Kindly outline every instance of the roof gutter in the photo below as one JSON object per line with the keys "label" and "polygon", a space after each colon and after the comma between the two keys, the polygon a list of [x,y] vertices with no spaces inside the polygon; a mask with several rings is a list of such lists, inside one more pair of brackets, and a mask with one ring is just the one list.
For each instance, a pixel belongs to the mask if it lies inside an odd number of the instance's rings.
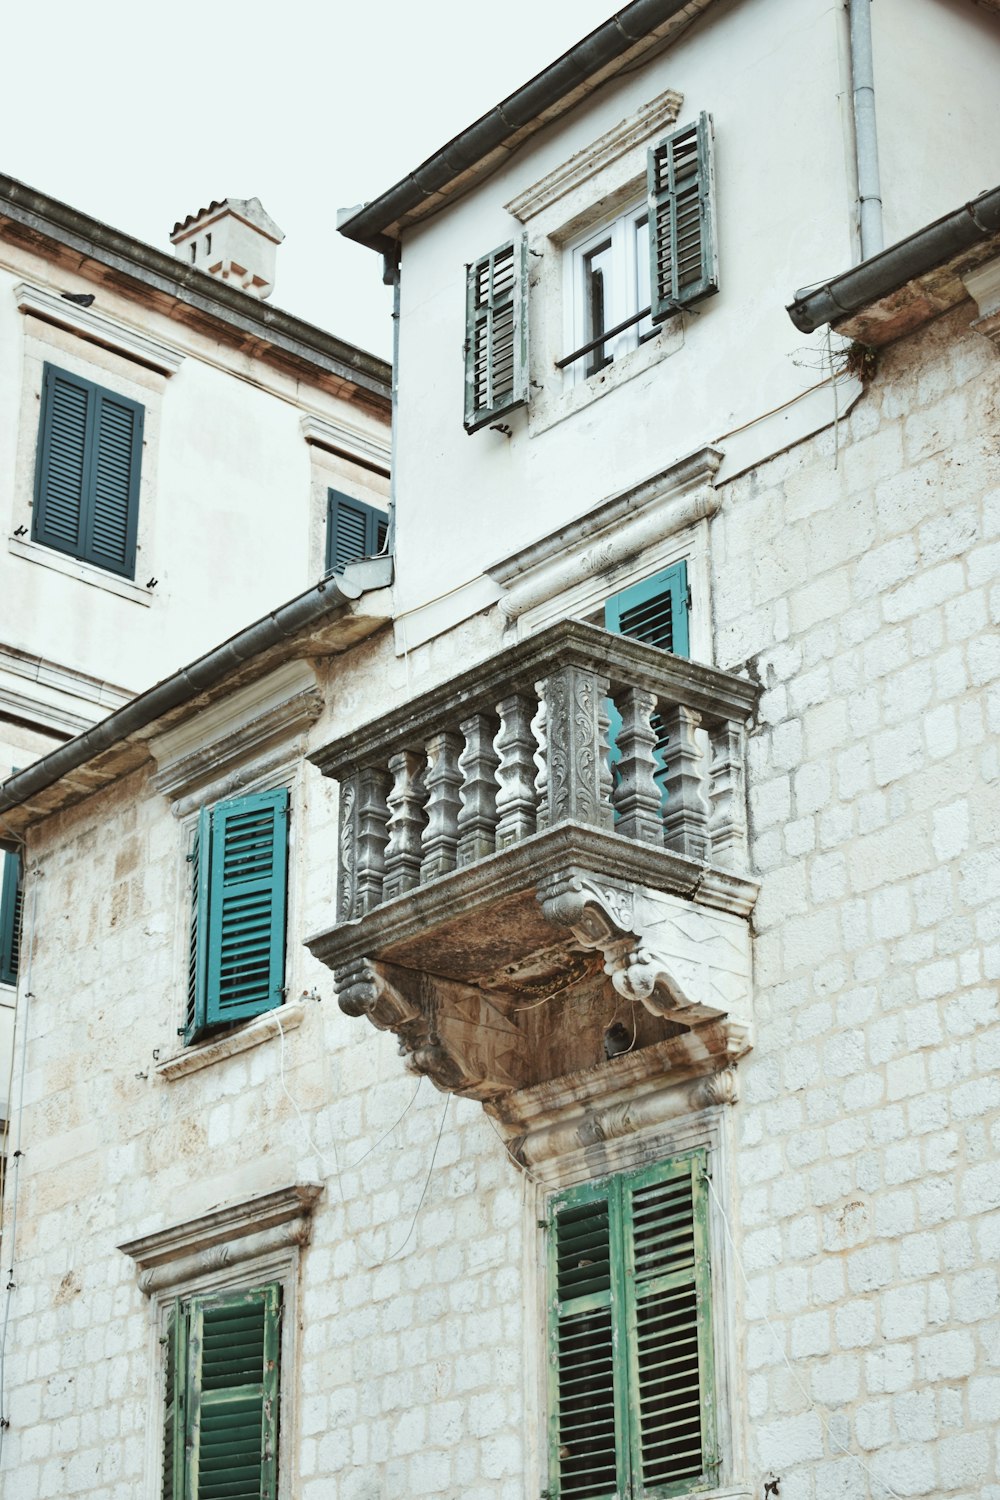
{"label": "roof gutter", "polygon": [[792,322],[801,332],[810,333],[827,324],[834,324],[921,276],[1000,231],[1000,190],[998,186],[819,287],[798,293],[787,309]]}
{"label": "roof gutter", "polygon": [[347,571],[359,580],[344,575],[326,579],[245,628],[186,667],[142,693],[115,712],[0,784],[0,813],[23,804],[114,745],[155,723],[158,719],[220,683],[243,664],[307,630],[322,625],[342,607],[350,604],[367,592],[389,586],[393,575],[392,559],[387,556],[354,565]]}
{"label": "roof gutter", "polygon": [[403,217],[501,147],[601,71],[611,65],[658,28],[689,11],[692,20],[707,6],[690,0],[633,0],[435,153],[393,187],[358,210],[347,210],[337,229],[348,238],[384,254],[391,250],[396,240],[387,231]]}
{"label": "roof gutter", "polygon": [[390,394],[390,370],[387,362],[283,310],[268,305],[169,254],[113,228],[4,174],[0,174],[0,215],[36,235],[68,247],[87,258],[235,328],[242,335],[261,340],[284,353],[364,389],[388,402]]}

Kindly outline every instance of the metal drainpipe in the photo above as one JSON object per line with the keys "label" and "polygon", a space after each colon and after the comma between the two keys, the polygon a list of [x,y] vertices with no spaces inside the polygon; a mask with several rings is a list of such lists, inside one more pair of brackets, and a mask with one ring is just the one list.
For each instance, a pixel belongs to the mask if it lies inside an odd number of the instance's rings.
{"label": "metal drainpipe", "polygon": [[396,245],[394,255],[386,254],[383,258],[383,282],[393,286],[393,330],[391,380],[391,433],[389,517],[387,530],[386,549],[390,557],[395,557],[395,543],[396,457],[398,437],[398,385],[401,293],[400,289],[401,273],[401,245]]}
{"label": "metal drainpipe", "polygon": [[858,185],[859,222],[861,258],[866,260],[884,249],[881,191],[877,144],[871,22],[871,0],[848,0],[852,86]]}

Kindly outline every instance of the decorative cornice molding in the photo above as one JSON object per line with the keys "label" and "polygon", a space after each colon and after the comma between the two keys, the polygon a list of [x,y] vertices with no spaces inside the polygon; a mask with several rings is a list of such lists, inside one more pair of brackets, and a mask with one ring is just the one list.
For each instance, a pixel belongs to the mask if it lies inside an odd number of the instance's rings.
{"label": "decorative cornice molding", "polygon": [[650,101],[582,150],[504,205],[507,211],[521,222],[526,223],[580,185],[595,177],[607,166],[624,155],[635,146],[644,143],[657,132],[672,125],[676,121],[684,96],[669,89]]}
{"label": "decorative cornice molding", "polygon": [[295,737],[304,733],[322,712],[323,700],[312,667],[306,662],[294,661],[149,742],[158,767],[151,779],[157,790],[176,802],[209,780],[213,783],[232,777],[237,768],[250,761],[255,775],[267,751],[281,745],[283,758]]}
{"label": "decorative cornice molding", "polygon": [[486,568],[487,575],[507,590],[498,605],[508,622],[585,580],[630,559],[646,547],[717,512],[720,501],[712,483],[724,456],[721,450],[707,446],[621,492],[609,497],[575,520]]}
{"label": "decorative cornice molding", "polygon": [[20,311],[70,331],[90,342],[100,345],[167,376],[175,374],[185,358],[183,353],[105,314],[69,301],[58,295],[22,282],[14,288],[14,299]]}
{"label": "decorative cornice molding", "polygon": [[155,1065],[154,1073],[167,1081],[173,1081],[257,1046],[264,1042],[297,1029],[303,1021],[306,1010],[306,1001],[302,999],[290,1002],[260,1015],[238,1029],[223,1036],[200,1045],[186,1048],[176,1054],[161,1060]]}
{"label": "decorative cornice molding", "polygon": [[199,1275],[291,1247],[300,1247],[309,1241],[312,1211],[324,1189],[321,1183],[293,1184],[270,1193],[216,1210],[188,1222],[124,1243],[117,1248],[135,1263],[141,1289],[147,1296],[169,1286],[179,1285]]}
{"label": "decorative cornice molding", "polygon": [[1000,257],[964,274],[961,278],[969,294],[977,304],[981,316],[971,324],[972,328],[989,339],[1000,349]]}
{"label": "decorative cornice molding", "polygon": [[380,443],[369,435],[340,422],[313,414],[305,414],[300,423],[303,436],[307,444],[318,447],[359,462],[388,477],[390,469],[391,449],[388,443]]}

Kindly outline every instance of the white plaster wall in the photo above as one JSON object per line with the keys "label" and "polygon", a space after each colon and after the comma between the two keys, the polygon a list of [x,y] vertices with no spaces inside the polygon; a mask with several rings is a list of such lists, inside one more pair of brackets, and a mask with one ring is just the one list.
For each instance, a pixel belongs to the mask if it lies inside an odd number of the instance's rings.
{"label": "white plaster wall", "polygon": [[882,179],[885,244],[889,245],[1000,183],[1000,17],[964,0],[875,0],[871,6],[878,141]]}
{"label": "white plaster wall", "polygon": [[[763,0],[726,8],[691,30],[663,57],[609,88],[525,147],[484,185],[404,239],[399,385],[406,394],[398,415],[398,605],[404,612],[477,576],[485,566],[656,469],[793,398],[820,378],[821,371],[795,363],[806,339],[792,328],[783,307],[796,288],[850,264],[852,199],[843,131],[840,13],[823,0]],[[585,147],[643,103],[668,88],[684,94],[680,123],[711,110],[716,134],[721,291],[686,320],[681,350],[556,426],[533,434],[523,410],[510,416],[511,438],[486,430],[469,438],[463,428],[464,266],[521,228],[501,205]],[[559,253],[529,224],[529,244],[550,256]]]}
{"label": "white plaster wall", "polygon": [[[0,252],[0,642],[56,664],[138,692],[320,579],[323,549],[315,544],[325,522],[325,488],[317,476],[329,469],[328,456],[306,443],[299,422],[304,413],[344,423],[365,438],[388,440],[388,425],[365,409],[171,320],[166,307],[141,304],[99,284],[94,308],[169,344],[186,356],[176,373],[168,377],[17,311],[12,289],[21,281],[53,291],[95,291],[95,284],[4,242]],[[140,400],[146,407],[136,584],[158,579],[153,591],[115,592],[113,576],[83,569],[89,582],[56,567],[63,556],[38,547],[29,557],[14,554],[7,541],[19,525],[30,526],[39,407],[35,393],[46,358]],[[341,488],[369,499],[387,496],[388,480],[341,458]]]}

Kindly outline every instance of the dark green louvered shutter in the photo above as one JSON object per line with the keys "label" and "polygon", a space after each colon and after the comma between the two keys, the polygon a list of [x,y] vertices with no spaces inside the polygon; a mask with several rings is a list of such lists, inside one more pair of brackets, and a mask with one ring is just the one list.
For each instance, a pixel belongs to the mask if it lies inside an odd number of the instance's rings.
{"label": "dark green louvered shutter", "polygon": [[8,853],[3,856],[3,872],[0,884],[0,983],[16,985],[18,971],[22,920],[23,890],[20,875],[20,858],[16,854]]}
{"label": "dark green louvered shutter", "polygon": [[187,1493],[182,1500],[276,1500],[281,1287],[275,1284],[256,1290],[219,1297],[195,1297],[188,1304],[189,1332],[188,1340]]}
{"label": "dark green louvered shutter", "polygon": [[134,577],[144,409],[140,404],[46,363],[44,371],[32,532],[33,540],[126,577]]}
{"label": "dark green louvered shutter", "polygon": [[465,370],[465,427],[470,434],[528,401],[527,241],[524,235],[518,240],[509,242],[467,266]]}
{"label": "dark green louvered shutter", "polygon": [[711,115],[702,112],[697,121],[674,132],[649,151],[647,168],[651,267],[651,310],[653,321],[661,321],[685,305],[716,292],[719,284],[714,201],[713,135]]}
{"label": "dark green louvered shutter", "polygon": [[185,1500],[184,1476],[187,1417],[186,1388],[187,1344],[187,1311],[177,1300],[168,1311],[166,1332],[162,1342],[165,1352],[165,1392],[162,1461],[161,1500]]}
{"label": "dark green louvered shutter", "polygon": [[378,555],[383,549],[387,537],[388,518],[384,511],[331,489],[327,492],[326,573],[341,574],[349,563],[368,557]]}
{"label": "dark green louvered shutter", "polygon": [[[605,602],[604,627],[613,633],[625,635],[686,658],[689,654],[689,599],[686,562],[682,561],[624,590]],[[666,773],[667,733],[658,713],[651,722],[658,736],[653,752],[658,768],[656,778],[661,787]],[[621,718],[613,703],[609,703],[609,763],[613,769],[621,757],[616,740],[621,727]]]}
{"label": "dark green louvered shutter", "polygon": [[549,1283],[550,1395],[549,1432],[551,1500],[613,1500],[625,1496],[667,1497],[700,1487],[717,1476],[705,1155],[701,1151],[627,1176],[570,1190],[554,1203],[549,1236]]}
{"label": "dark green louvered shutter", "polygon": [[212,809],[211,868],[209,872],[206,1021],[210,1026],[249,1018],[282,1004],[286,893],[288,792],[285,788],[220,803]]}
{"label": "dark green louvered shutter", "polygon": [[627,1491],[627,1461],[625,1391],[617,1368],[615,1327],[620,1318],[620,1267],[612,1251],[614,1209],[607,1185],[574,1189],[555,1206],[549,1233],[549,1433],[551,1500],[611,1500]]}
{"label": "dark green louvered shutter", "polygon": [[708,1251],[706,1157],[700,1152],[686,1158],[647,1169],[621,1181],[624,1256],[625,1346],[628,1361],[631,1467],[635,1494],[653,1496],[676,1493],[679,1488],[701,1486],[717,1469],[711,1317],[711,1277]]}
{"label": "dark green louvered shutter", "polygon": [[183,1034],[185,1044],[195,1041],[207,1025],[207,961],[209,937],[209,880],[211,865],[211,808],[202,808],[194,834],[189,859],[191,870],[191,908],[189,932],[187,988]]}

